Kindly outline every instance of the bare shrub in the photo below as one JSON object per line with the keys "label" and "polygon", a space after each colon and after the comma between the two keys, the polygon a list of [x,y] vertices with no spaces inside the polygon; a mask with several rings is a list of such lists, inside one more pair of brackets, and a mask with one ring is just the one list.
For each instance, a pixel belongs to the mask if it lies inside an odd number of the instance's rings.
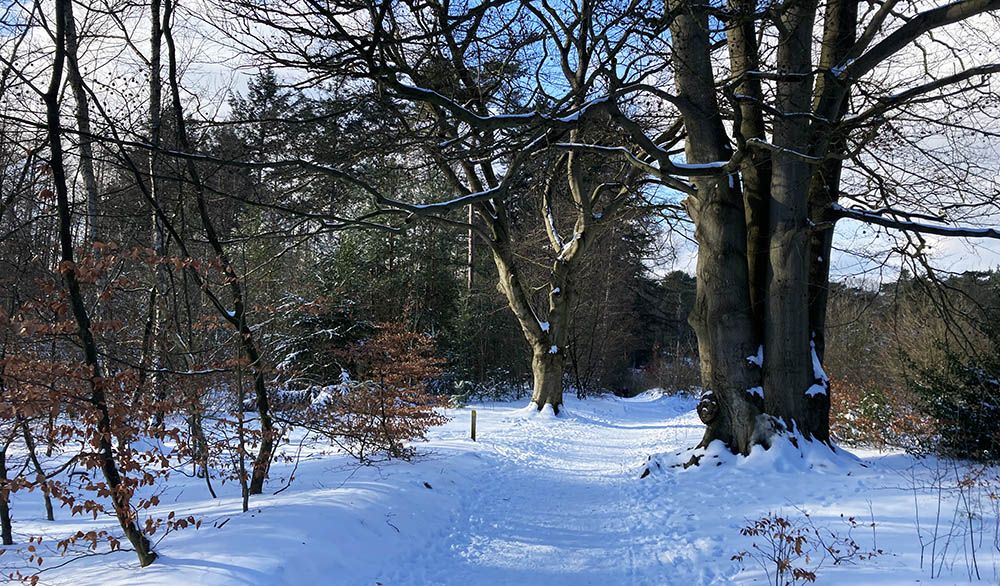
{"label": "bare shrub", "polygon": [[[989,558],[990,551],[1000,553],[1000,476],[994,467],[981,464],[968,465],[958,460],[927,459],[920,460],[904,473],[903,487],[913,493],[914,525],[920,548],[920,569],[929,571],[930,578],[941,578],[946,571],[954,573],[963,570],[969,581],[982,580],[987,575],[981,561]],[[930,500],[930,507],[922,507],[920,503]],[[993,576],[997,576],[997,568],[994,561]]]}
{"label": "bare shrub", "polygon": [[848,445],[862,445],[880,448],[902,448],[911,453],[927,453],[932,447],[935,431],[935,422],[919,410],[917,398],[905,389],[849,382],[834,381],[836,392],[831,394],[831,432],[838,441]]}
{"label": "bare shrub", "polygon": [[414,451],[406,443],[425,438],[427,430],[446,421],[446,417],[434,409],[445,405],[444,397],[431,394],[427,384],[441,373],[441,360],[436,357],[433,340],[428,336],[407,331],[401,323],[384,323],[377,326],[376,333],[368,339],[351,347],[343,356],[355,375],[344,369],[340,383],[310,390],[309,405],[289,409],[284,416],[292,423],[325,436],[348,453],[362,461],[369,461],[378,454],[398,458],[410,458]]}
{"label": "bare shrub", "polygon": [[731,558],[736,561],[743,562],[750,560],[757,564],[767,575],[769,582],[777,586],[785,586],[816,582],[818,570],[830,561],[834,565],[850,564],[866,560],[885,553],[874,546],[869,550],[863,549],[851,535],[860,527],[870,527],[874,537],[875,523],[862,525],[853,517],[842,517],[846,528],[841,532],[815,524],[808,513],[799,510],[800,515],[792,517],[770,512],[765,516],[748,521],[748,525],[740,529],[741,535],[753,538],[749,549],[741,551]]}

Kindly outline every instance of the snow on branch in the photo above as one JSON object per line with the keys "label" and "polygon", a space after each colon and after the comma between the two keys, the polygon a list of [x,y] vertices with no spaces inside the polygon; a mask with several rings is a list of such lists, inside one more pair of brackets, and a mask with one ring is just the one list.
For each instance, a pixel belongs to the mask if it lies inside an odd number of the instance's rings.
{"label": "snow on branch", "polygon": [[738,164],[738,157],[728,161],[719,161],[700,164],[691,164],[675,162],[665,158],[656,158],[658,166],[643,160],[626,148],[621,146],[608,146],[593,144],[561,142],[550,145],[554,148],[572,151],[622,156],[634,167],[660,180],[669,187],[685,193],[694,193],[694,187],[677,179],[675,175],[684,177],[725,175],[733,172]]}
{"label": "snow on branch", "polygon": [[386,79],[387,83],[402,97],[428,102],[444,109],[463,122],[477,128],[498,130],[529,125],[542,125],[566,127],[574,127],[589,111],[599,109],[609,101],[609,97],[600,97],[589,101],[575,111],[564,116],[553,116],[535,111],[511,114],[500,114],[485,116],[476,113],[434,90],[404,83],[393,79]]}
{"label": "snow on branch", "polygon": [[951,237],[988,238],[1000,239],[1000,229],[994,228],[979,228],[935,225],[887,217],[882,210],[864,210],[856,208],[846,208],[837,204],[833,204],[830,209],[833,216],[837,218],[848,218],[867,223],[900,230]]}

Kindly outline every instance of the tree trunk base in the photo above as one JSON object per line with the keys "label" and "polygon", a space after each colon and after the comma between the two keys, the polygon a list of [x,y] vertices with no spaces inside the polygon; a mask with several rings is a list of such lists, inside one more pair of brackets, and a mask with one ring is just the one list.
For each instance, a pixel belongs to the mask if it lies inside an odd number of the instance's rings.
{"label": "tree trunk base", "polygon": [[[837,467],[844,464],[838,460],[850,461],[853,457],[837,448],[831,441],[807,437],[797,431],[792,431],[778,418],[765,414],[760,414],[755,418],[753,431],[746,453],[742,453],[720,438],[711,439],[709,432],[698,446],[677,452],[650,456],[648,463],[641,473],[641,479],[661,471],[707,466],[712,467],[738,462],[742,458],[749,457],[755,446],[760,446],[767,450],[777,450],[790,452],[779,459],[784,462],[800,462],[804,471]],[[797,452],[799,457],[793,456]]]}
{"label": "tree trunk base", "polygon": [[539,402],[533,400],[528,404],[532,407],[537,411],[540,412],[544,409],[546,405],[550,406],[554,414],[558,416],[562,411],[562,406],[561,402],[556,403],[549,401],[545,401]]}
{"label": "tree trunk base", "polygon": [[557,352],[551,352],[547,349],[535,349],[532,362],[533,378],[533,390],[531,402],[538,411],[542,411],[546,405],[550,405],[557,416],[562,409],[564,360],[562,354]]}

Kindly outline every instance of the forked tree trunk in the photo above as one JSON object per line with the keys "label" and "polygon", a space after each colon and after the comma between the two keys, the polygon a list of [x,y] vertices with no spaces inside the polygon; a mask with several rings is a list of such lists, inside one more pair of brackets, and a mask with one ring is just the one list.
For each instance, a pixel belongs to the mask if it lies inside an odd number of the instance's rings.
{"label": "forked tree trunk", "polygon": [[524,284],[520,279],[503,201],[495,201],[496,215],[489,223],[490,233],[487,242],[491,248],[498,276],[498,288],[506,297],[509,305],[521,328],[525,340],[532,351],[533,404],[539,411],[549,404],[557,415],[561,409],[568,336],[572,326],[572,308],[576,293],[576,279],[582,257],[602,232],[601,228],[593,223],[590,203],[582,199],[586,196],[581,186],[583,179],[577,162],[569,155],[567,161],[567,178],[580,208],[574,228],[574,238],[568,242],[559,241],[551,234],[552,226],[548,226],[556,255],[549,273],[546,321],[541,322],[532,304]]}
{"label": "forked tree trunk", "polygon": [[[830,0],[826,5],[820,79],[813,90],[812,37],[817,1],[782,5],[777,46],[776,111],[788,114],[774,116],[771,144],[766,143],[759,72],[759,51],[756,40],[756,5],[746,0],[729,0],[732,13],[727,38],[735,83],[732,96],[737,104],[734,136],[744,155],[740,162],[743,202],[734,197],[737,182],[716,178],[694,178],[696,193],[688,201],[699,245],[697,297],[691,321],[698,337],[704,387],[712,394],[698,409],[708,427],[703,443],[720,438],[735,451],[745,453],[754,442],[767,444],[766,433],[775,428],[771,417],[811,439],[829,441],[829,398],[826,384],[814,367],[813,346],[822,360],[832,225],[823,224],[822,213],[839,195],[841,164],[836,158],[818,166],[815,161],[844,152],[844,140],[830,124],[846,112],[847,81],[837,79],[835,66],[846,61],[856,36],[857,0]],[[716,99],[706,8],[679,0],[669,2],[674,53],[685,58],[674,62],[679,103],[687,134],[686,153],[689,164],[727,160],[730,154]],[[763,371],[746,369],[745,357],[756,355],[758,343],[763,347]],[[740,393],[740,388],[761,388],[763,393]]]}
{"label": "forked tree trunk", "polygon": [[[565,344],[559,342],[568,328],[570,317],[568,310],[567,292],[561,287],[550,287],[550,321],[543,327],[534,312],[513,265],[513,256],[508,254],[509,242],[500,245],[495,241],[490,243],[494,251],[494,259],[499,278],[498,287],[505,297],[521,328],[525,340],[532,350],[532,367],[533,389],[531,401],[539,411],[548,403],[557,415],[562,405],[563,379],[565,364]],[[494,238],[498,234],[494,228]]]}
{"label": "forked tree trunk", "polygon": [[[747,359],[757,353],[750,299],[747,257],[747,237],[743,197],[730,177],[701,177],[694,180],[697,191],[688,201],[688,209],[695,222],[695,234],[699,247],[695,304],[689,320],[697,335],[702,378],[707,395],[699,412],[707,427],[701,446],[719,439],[740,453],[748,453],[752,445],[755,425],[761,407],[757,390],[760,385],[759,370]],[[687,57],[674,63],[679,96],[687,103],[682,112],[688,136],[685,147],[687,162],[693,164],[711,163],[728,159],[727,139],[715,95],[708,35],[708,17],[706,7],[679,0],[671,0],[669,9],[677,14],[671,25],[675,52]]]}
{"label": "forked tree trunk", "polygon": [[524,285],[520,278],[512,248],[512,240],[503,203],[498,201],[496,205],[497,217],[489,223],[490,238],[487,242],[491,248],[498,277],[498,288],[505,296],[512,311],[520,326],[525,340],[532,350],[532,365],[533,385],[532,402],[539,411],[548,403],[557,414],[562,404],[563,378],[565,355],[565,335],[570,318],[569,305],[572,272],[576,264],[557,263],[552,277],[560,284],[550,284],[549,303],[549,322],[542,324],[536,314]]}
{"label": "forked tree trunk", "polygon": [[[19,417],[17,419],[21,427],[26,450],[29,458],[39,478],[43,478],[46,476],[43,468],[37,456],[37,450],[36,443],[27,422],[23,418]],[[54,521],[54,510],[48,480],[44,480],[41,488],[47,521]]]}

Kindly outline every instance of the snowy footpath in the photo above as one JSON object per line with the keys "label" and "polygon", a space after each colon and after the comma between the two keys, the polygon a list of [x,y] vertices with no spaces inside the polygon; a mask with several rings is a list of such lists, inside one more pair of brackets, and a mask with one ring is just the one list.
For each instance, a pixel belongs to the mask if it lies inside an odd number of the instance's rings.
{"label": "snowy footpath", "polygon": [[[708,465],[684,470],[663,467],[640,479],[650,454],[676,452],[696,444],[702,431],[691,400],[648,392],[634,399],[604,398],[569,401],[561,417],[525,412],[522,404],[485,404],[447,411],[452,421],[432,431],[415,460],[360,467],[340,455],[302,449],[292,483],[282,492],[295,463],[275,464],[267,495],[252,499],[250,513],[241,513],[237,486],[225,485],[218,500],[209,498],[201,480],[175,475],[161,498],[162,507],[203,519],[201,528],[173,532],[158,544],[159,560],[149,568],[138,570],[131,552],[86,557],[42,573],[42,584],[103,585],[400,585],[620,585],[767,584],[769,566],[753,556],[735,562],[732,556],[764,542],[739,533],[748,522],[774,512],[797,519],[807,512],[813,525],[846,536],[849,516],[860,524],[850,535],[863,551],[884,550],[871,560],[824,561],[816,572],[818,584],[863,584],[970,583],[1000,583],[995,498],[945,488],[948,479],[965,472],[951,464],[894,454],[841,454],[813,466],[797,454],[757,453],[746,459],[707,458]],[[37,494],[16,494],[13,506],[17,536],[44,534],[54,540],[77,530],[113,526],[106,518],[88,523],[57,509],[57,522],[45,523]],[[468,439],[471,407],[478,411],[478,442]],[[67,561],[51,553],[45,566],[56,566]],[[294,437],[285,450],[293,456],[299,451]],[[813,555],[806,565],[813,567],[821,560]],[[0,566],[14,560],[5,554]]]}

